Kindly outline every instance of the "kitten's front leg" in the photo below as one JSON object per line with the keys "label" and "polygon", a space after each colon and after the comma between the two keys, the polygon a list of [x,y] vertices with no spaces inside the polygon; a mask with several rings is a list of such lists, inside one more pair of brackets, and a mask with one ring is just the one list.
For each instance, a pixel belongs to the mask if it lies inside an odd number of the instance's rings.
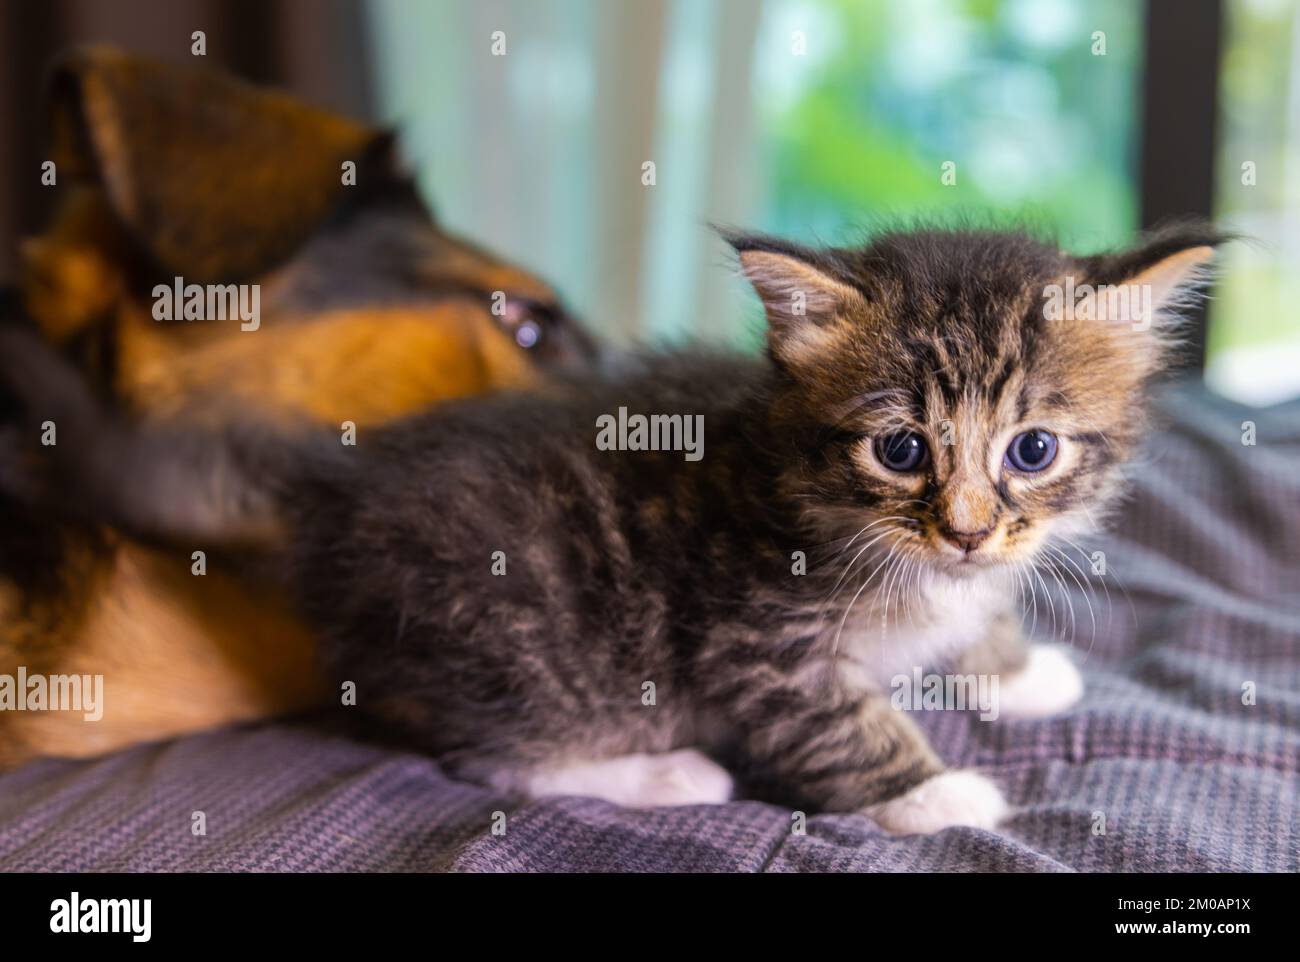
{"label": "kitten's front leg", "polygon": [[994,620],[984,641],[963,653],[955,665],[957,673],[993,675],[998,678],[996,706],[999,717],[1030,719],[1046,717],[1068,709],[1081,698],[1083,690],[1082,676],[1062,647],[1053,645],[1030,644],[1015,616],[1009,610]]}
{"label": "kitten's front leg", "polygon": [[918,728],[883,695],[870,694],[855,696],[800,690],[787,681],[764,692],[748,691],[723,708],[739,732],[746,770],[765,797],[782,803],[824,811],[864,812],[894,834],[931,833],[956,825],[992,828],[1007,810],[999,789],[988,778],[970,771],[947,771]]}

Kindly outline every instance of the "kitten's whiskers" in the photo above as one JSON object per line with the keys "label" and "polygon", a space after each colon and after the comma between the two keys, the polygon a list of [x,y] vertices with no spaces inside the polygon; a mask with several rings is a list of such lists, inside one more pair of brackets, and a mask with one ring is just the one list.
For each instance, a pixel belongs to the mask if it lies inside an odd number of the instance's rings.
{"label": "kitten's whiskers", "polygon": [[1088,606],[1091,625],[1090,650],[1096,639],[1097,623],[1092,603],[1093,592],[1090,581],[1085,588],[1086,577],[1077,564],[1058,546],[1048,542],[1044,546],[1065,564],[1065,571],[1080,589],[1081,594]]}
{"label": "kitten's whiskers", "polygon": [[1037,559],[1031,559],[1029,561],[1031,573],[1038,579],[1039,586],[1043,587],[1045,599],[1049,605],[1051,617],[1052,631],[1052,638],[1058,638],[1057,619],[1054,602],[1045,580],[1042,576],[1037,564]]}
{"label": "kitten's whiskers", "polygon": [[844,627],[853,608],[861,595],[875,578],[882,568],[893,560],[901,543],[896,541],[889,546],[889,550],[884,560],[880,562],[857,590],[846,609],[840,621],[832,649],[832,660],[838,657],[839,644]]}
{"label": "kitten's whiskers", "polygon": [[1069,640],[1072,645],[1077,633],[1077,629],[1072,597],[1052,557],[1048,555],[1043,555],[1042,560],[1048,567],[1048,572],[1053,578],[1056,585],[1060,588],[1070,619],[1070,629]]}

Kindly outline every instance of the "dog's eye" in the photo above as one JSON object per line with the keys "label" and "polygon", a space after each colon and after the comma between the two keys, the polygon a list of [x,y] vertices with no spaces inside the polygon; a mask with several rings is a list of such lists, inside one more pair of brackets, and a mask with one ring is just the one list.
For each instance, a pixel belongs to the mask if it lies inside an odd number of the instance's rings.
{"label": "dog's eye", "polygon": [[1012,440],[1006,452],[1005,461],[1010,467],[1023,472],[1032,473],[1044,470],[1054,461],[1058,447],[1057,438],[1048,431],[1034,429],[1019,434]]}
{"label": "dog's eye", "polygon": [[527,318],[519,323],[515,329],[514,335],[516,343],[522,348],[529,349],[537,345],[542,336],[542,330],[539,324],[532,318]]}
{"label": "dog's eye", "polygon": [[925,440],[915,432],[905,431],[895,433],[878,438],[875,443],[875,451],[878,459],[889,469],[898,472],[910,472],[918,470],[928,461],[929,453]]}
{"label": "dog's eye", "polygon": [[493,313],[502,330],[537,364],[549,367],[576,370],[585,369],[598,361],[600,354],[599,347],[558,301],[541,301],[522,296],[506,296],[504,309],[493,308]]}
{"label": "dog's eye", "polygon": [[504,313],[501,318],[503,326],[521,348],[531,350],[540,347],[545,339],[548,327],[553,321],[553,315],[546,307],[524,299],[507,299]]}

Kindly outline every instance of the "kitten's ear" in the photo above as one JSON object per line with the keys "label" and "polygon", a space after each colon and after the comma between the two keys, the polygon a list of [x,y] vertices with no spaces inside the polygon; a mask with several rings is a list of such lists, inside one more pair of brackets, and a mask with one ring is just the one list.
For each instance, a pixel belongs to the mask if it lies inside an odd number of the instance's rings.
{"label": "kitten's ear", "polygon": [[1179,309],[1194,304],[1210,275],[1209,266],[1219,245],[1231,239],[1229,235],[1203,224],[1190,223],[1173,225],[1148,234],[1133,248],[1116,254],[1104,255],[1084,259],[1089,282],[1094,285],[1127,286],[1142,293],[1142,302],[1149,305],[1152,316],[1135,320],[1149,323],[1178,313]]}
{"label": "kitten's ear", "polygon": [[794,366],[810,361],[830,350],[846,314],[866,309],[866,299],[860,291],[837,276],[816,252],[795,244],[756,235],[723,234],[738,254],[741,271],[752,284],[764,306],[768,322],[767,339],[771,353],[778,362]]}

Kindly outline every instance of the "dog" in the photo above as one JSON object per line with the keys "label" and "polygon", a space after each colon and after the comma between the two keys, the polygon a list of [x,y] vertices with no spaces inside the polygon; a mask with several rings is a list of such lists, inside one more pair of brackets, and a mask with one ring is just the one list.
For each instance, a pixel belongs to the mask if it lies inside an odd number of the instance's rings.
{"label": "dog", "polygon": [[[170,65],[104,48],[86,48],[65,56],[50,72],[49,101],[52,171],[59,204],[47,230],[22,243],[20,283],[0,301],[2,323],[27,326],[72,361],[104,401],[140,419],[209,426],[235,413],[273,426],[327,425],[358,432],[449,399],[500,389],[530,388],[595,363],[599,350],[545,281],[440,228],[398,166],[392,135],[208,69]],[[0,766],[43,756],[80,757],[105,753],[130,744],[312,708],[331,698],[316,669],[314,640],[281,597],[230,560],[150,546],[17,496],[0,494],[0,676],[103,676],[106,691],[99,721],[66,711],[0,711]],[[253,291],[258,317],[193,319],[159,308],[162,290]],[[15,454],[16,399],[0,385],[0,474]]]}

